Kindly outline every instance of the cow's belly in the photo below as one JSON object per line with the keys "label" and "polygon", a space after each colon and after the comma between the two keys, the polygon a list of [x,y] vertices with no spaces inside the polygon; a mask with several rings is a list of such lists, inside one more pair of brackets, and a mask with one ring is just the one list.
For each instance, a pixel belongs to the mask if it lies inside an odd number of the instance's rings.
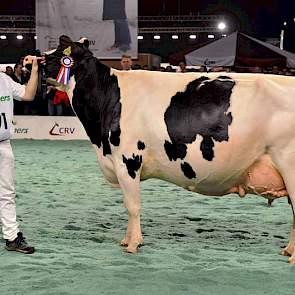
{"label": "cow's belly", "polygon": [[217,169],[213,172],[208,172],[208,173],[200,171],[204,176],[198,179],[191,180],[185,179],[180,173],[177,177],[175,174],[163,173],[161,178],[174,183],[185,188],[185,189],[207,195],[222,196],[231,193],[236,193],[243,197],[248,193],[259,195],[269,199],[279,198],[288,195],[283,179],[279,172],[274,165],[269,155],[265,154],[247,168],[243,170],[225,168],[221,171]]}

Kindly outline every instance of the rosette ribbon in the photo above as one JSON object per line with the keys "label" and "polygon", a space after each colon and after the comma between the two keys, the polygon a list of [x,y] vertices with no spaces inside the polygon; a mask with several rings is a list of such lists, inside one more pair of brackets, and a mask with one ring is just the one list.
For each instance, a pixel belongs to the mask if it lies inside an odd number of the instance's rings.
{"label": "rosette ribbon", "polygon": [[56,81],[57,79],[57,82],[61,83],[65,85],[66,85],[69,83],[70,77],[70,68],[73,66],[74,62],[72,57],[68,56],[65,56],[61,58],[61,67],[60,69]]}

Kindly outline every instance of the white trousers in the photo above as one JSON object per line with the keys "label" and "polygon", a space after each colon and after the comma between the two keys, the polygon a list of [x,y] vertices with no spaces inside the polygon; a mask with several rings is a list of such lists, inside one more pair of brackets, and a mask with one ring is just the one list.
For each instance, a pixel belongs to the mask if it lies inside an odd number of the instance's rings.
{"label": "white trousers", "polygon": [[11,146],[9,140],[0,142],[0,217],[2,228],[3,238],[11,241],[15,239],[19,231],[19,227],[16,218],[15,192],[14,183],[14,158]]}

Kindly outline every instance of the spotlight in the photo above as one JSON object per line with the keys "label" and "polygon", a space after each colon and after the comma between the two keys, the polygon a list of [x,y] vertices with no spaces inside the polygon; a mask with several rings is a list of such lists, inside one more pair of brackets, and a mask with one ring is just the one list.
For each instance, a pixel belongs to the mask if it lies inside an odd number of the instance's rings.
{"label": "spotlight", "polygon": [[137,38],[139,40],[143,40],[145,38],[141,35],[138,35]]}
{"label": "spotlight", "polygon": [[179,36],[177,35],[172,35],[172,39],[174,40],[178,40],[179,38]]}
{"label": "spotlight", "polygon": [[284,26],[288,25],[287,24],[287,22],[284,22]]}
{"label": "spotlight", "polygon": [[218,25],[218,29],[220,30],[224,30],[226,28],[226,24],[224,22],[220,22]]}
{"label": "spotlight", "polygon": [[161,38],[161,36],[159,35],[154,35],[154,39],[156,40],[160,40]]}
{"label": "spotlight", "polygon": [[34,39],[37,40],[37,36],[35,34]]}
{"label": "spotlight", "polygon": [[5,35],[1,35],[0,38],[2,40],[6,40],[7,38],[7,36]]}
{"label": "spotlight", "polygon": [[19,40],[22,40],[23,39],[23,35],[18,35],[15,37]]}
{"label": "spotlight", "polygon": [[188,37],[192,40],[194,40],[198,37],[195,35],[191,35]]}
{"label": "spotlight", "polygon": [[208,37],[208,39],[214,39],[216,37],[212,34],[209,34]]}

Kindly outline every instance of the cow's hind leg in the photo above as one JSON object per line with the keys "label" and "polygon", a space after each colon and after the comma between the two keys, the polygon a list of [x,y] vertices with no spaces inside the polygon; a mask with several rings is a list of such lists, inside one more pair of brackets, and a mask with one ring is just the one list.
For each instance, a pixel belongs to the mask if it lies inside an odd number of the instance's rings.
{"label": "cow's hind leg", "polygon": [[283,249],[282,254],[282,255],[287,256],[291,256],[291,258],[289,260],[290,263],[295,264],[295,221],[294,206],[290,198],[289,197],[288,201],[291,206],[292,206],[293,218],[293,227],[291,233],[289,242],[287,246]]}
{"label": "cow's hind leg", "polygon": [[117,175],[121,189],[122,189],[124,200],[124,205],[127,209],[128,213],[128,222],[127,231],[125,237],[121,242],[121,245],[126,247],[127,252],[132,253],[136,253],[139,246],[143,244],[142,231],[141,233],[140,214],[141,207],[140,194],[140,170],[133,174],[134,173],[128,174],[131,172],[126,169],[126,166],[121,163],[117,169]]}
{"label": "cow's hind leg", "polygon": [[274,162],[277,166],[284,180],[289,196],[289,202],[292,207],[293,220],[293,224],[288,245],[283,249],[282,254],[286,256],[290,256],[289,260],[288,260],[290,264],[295,264],[295,217],[294,213],[295,205],[295,158],[294,154],[295,148],[295,143],[284,146],[286,147],[277,151],[273,151],[271,156]]}

